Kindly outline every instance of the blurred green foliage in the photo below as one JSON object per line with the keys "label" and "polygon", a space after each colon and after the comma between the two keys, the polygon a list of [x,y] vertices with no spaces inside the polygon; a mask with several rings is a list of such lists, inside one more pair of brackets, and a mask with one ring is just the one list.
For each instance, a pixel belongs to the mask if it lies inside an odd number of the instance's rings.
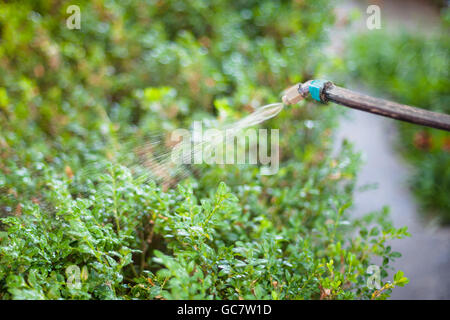
{"label": "blurred green foliage", "polygon": [[[413,34],[404,32],[396,34],[381,32],[374,32],[352,39],[348,55],[348,67],[352,71],[351,76],[356,76],[364,82],[374,88],[381,94],[388,94],[399,102],[439,112],[450,114],[450,38],[448,34],[448,27],[443,26],[441,34],[427,35]],[[399,147],[405,156],[414,166],[414,173],[411,179],[411,187],[426,210],[435,213],[439,213],[444,223],[450,223],[450,134],[444,131],[426,128],[409,124],[399,123],[400,132]]]}
{"label": "blurred green foliage", "polygon": [[191,120],[237,119],[257,106],[278,101],[281,90],[293,83],[320,75],[325,29],[333,20],[331,3],[325,0],[303,1],[76,1],[81,10],[81,30],[69,30],[65,24],[69,2],[55,1],[2,2],[0,6],[0,213],[3,217],[0,236],[0,297],[4,299],[169,299],[173,298],[254,299],[320,299],[372,298],[375,290],[367,288],[367,268],[376,256],[382,257],[381,275],[383,288],[374,297],[387,298],[393,285],[404,285],[407,281],[399,272],[391,286],[385,282],[391,262],[400,256],[386,242],[408,235],[406,228],[392,229],[385,209],[357,220],[348,217],[360,157],[345,142],[338,155],[331,157],[332,129],[336,120],[335,110],[302,104],[285,110],[265,125],[281,129],[281,168],[277,175],[263,177],[256,166],[200,166],[189,178],[166,190],[121,164],[124,158],[132,163],[134,155],[123,151],[122,145],[129,139],[142,144],[149,132],[167,133],[178,127],[189,128]]}

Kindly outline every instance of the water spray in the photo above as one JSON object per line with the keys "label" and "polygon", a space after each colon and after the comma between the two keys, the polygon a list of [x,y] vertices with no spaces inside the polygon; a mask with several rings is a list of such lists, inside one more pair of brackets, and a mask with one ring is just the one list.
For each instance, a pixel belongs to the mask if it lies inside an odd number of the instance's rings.
{"label": "water spray", "polygon": [[[322,103],[332,102],[352,108],[399,120],[443,130],[450,131],[450,115],[439,113],[368,96],[361,93],[337,86],[327,80],[311,80],[304,83],[299,83],[284,91],[282,99],[283,103],[275,103],[256,108],[252,113],[241,119],[218,128],[208,128],[214,129],[214,133],[207,133],[208,139],[195,139],[190,130],[183,129],[185,138],[180,141],[176,139],[168,145],[164,145],[164,141],[161,139],[141,145],[134,150],[140,160],[136,167],[140,165],[145,167],[144,175],[148,173],[153,180],[161,181],[164,188],[174,184],[179,179],[186,177],[190,171],[186,165],[195,164],[197,157],[204,154],[210,154],[223,146],[227,148],[227,142],[237,136],[244,136],[244,131],[248,128],[259,124],[278,115],[285,105],[293,105],[310,96],[315,100]],[[159,145],[163,151],[158,151],[157,145]]]}
{"label": "water spray", "polygon": [[355,109],[394,119],[434,128],[443,130],[450,131],[450,115],[442,113],[434,112],[382,99],[376,98],[351,90],[334,85],[331,81],[323,80],[311,80],[304,83],[299,83],[288,89],[283,94],[282,101],[287,105],[295,104],[304,99],[309,95],[315,100],[322,103],[332,102]]}

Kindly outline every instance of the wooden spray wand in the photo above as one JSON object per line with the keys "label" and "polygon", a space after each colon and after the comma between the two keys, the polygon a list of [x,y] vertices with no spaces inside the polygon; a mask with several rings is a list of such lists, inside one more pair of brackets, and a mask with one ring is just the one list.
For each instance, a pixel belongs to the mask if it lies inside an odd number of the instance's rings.
{"label": "wooden spray wand", "polygon": [[325,103],[329,101],[345,106],[379,115],[399,120],[443,130],[450,131],[450,115],[426,110],[381,99],[375,98],[347,89],[334,85],[332,82],[324,80],[311,80],[304,83],[299,83],[285,91],[282,99],[285,104],[294,104],[307,97],[310,93],[312,98],[320,102]]}

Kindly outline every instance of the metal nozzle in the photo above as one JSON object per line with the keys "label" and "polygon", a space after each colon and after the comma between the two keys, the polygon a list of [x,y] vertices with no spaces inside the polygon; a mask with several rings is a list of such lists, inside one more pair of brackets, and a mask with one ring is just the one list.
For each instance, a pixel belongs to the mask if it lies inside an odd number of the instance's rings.
{"label": "metal nozzle", "polygon": [[301,83],[299,83],[295,85],[284,91],[283,94],[282,98],[282,102],[287,105],[295,104],[302,100],[302,96],[299,94],[298,90],[301,85]]}
{"label": "metal nozzle", "polygon": [[304,83],[299,83],[289,88],[283,92],[282,101],[284,104],[289,105],[295,104],[302,100],[306,98],[306,97],[309,93],[309,86],[311,81],[308,81]]}

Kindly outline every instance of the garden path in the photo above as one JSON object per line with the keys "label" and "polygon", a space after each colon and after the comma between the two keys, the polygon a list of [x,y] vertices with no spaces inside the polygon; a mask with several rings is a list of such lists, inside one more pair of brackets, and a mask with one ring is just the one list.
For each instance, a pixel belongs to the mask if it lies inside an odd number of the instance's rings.
{"label": "garden path", "polygon": [[[394,263],[395,269],[402,269],[410,280],[409,284],[402,288],[397,288],[393,291],[392,299],[450,299],[450,228],[439,227],[436,222],[424,219],[416,202],[408,187],[407,181],[411,173],[411,169],[401,156],[395,151],[395,140],[397,133],[394,120],[381,117],[355,110],[349,110],[349,119],[342,119],[336,138],[336,146],[340,145],[342,139],[346,138],[354,144],[357,150],[361,151],[366,161],[358,178],[358,186],[377,183],[378,189],[356,193],[354,213],[355,217],[381,208],[384,204],[391,208],[391,216],[396,227],[407,225],[413,237],[394,241],[392,245],[395,251],[399,251],[404,255]],[[366,26],[366,9],[368,4],[377,4],[381,6],[382,27],[391,28],[405,27],[411,30],[421,30],[429,33],[439,24],[439,11],[426,1],[412,0],[406,1],[394,0],[359,2],[347,0],[339,6],[336,26],[332,30],[333,38],[329,49],[330,53],[343,54],[343,41],[349,34],[344,22],[355,7],[361,11],[361,18],[350,28],[358,32],[370,32]],[[348,87],[361,90],[360,85],[350,83]]]}

